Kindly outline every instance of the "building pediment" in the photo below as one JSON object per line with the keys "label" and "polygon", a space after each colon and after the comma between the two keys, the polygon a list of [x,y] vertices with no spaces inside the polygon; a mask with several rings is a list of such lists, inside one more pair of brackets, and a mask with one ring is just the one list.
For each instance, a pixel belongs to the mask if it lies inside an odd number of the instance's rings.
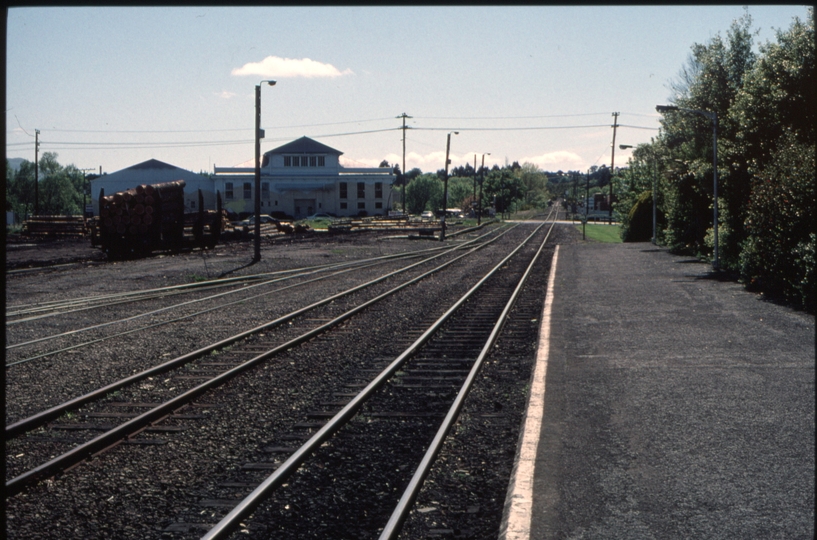
{"label": "building pediment", "polygon": [[302,137],[284,145],[264,153],[265,156],[269,155],[284,154],[312,154],[333,155],[338,156],[344,153],[303,135]]}

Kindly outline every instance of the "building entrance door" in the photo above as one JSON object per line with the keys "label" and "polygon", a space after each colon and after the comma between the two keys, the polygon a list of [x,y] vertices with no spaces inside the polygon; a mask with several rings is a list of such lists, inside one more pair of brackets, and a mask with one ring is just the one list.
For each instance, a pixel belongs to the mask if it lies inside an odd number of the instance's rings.
{"label": "building entrance door", "polygon": [[295,199],[294,203],[295,209],[295,219],[303,219],[315,213],[316,203],[316,199]]}

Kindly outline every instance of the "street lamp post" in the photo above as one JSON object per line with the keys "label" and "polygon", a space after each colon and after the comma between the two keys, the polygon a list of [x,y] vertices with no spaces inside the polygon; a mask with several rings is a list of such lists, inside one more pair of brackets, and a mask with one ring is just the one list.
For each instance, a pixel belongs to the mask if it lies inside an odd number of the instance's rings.
{"label": "street lamp post", "polygon": [[674,106],[656,105],[656,111],[660,113],[678,111],[696,114],[706,117],[712,121],[713,129],[713,227],[714,239],[713,260],[713,269],[717,271],[719,267],[718,234],[718,194],[717,171],[717,113],[708,111],[690,109]]}
{"label": "street lamp post", "polygon": [[445,162],[444,187],[443,212],[441,220],[441,231],[440,240],[445,241],[446,225],[447,204],[448,190],[448,171],[450,146],[451,134],[458,135],[457,131],[447,133],[447,141]]}
{"label": "street lamp post", "polygon": [[480,190],[478,202],[478,226],[481,225],[482,202],[483,194],[484,172],[484,159],[486,155],[492,155],[489,153],[482,153],[482,162],[480,170]]}
{"label": "street lamp post", "polygon": [[[259,83],[255,88],[255,148],[254,209],[255,220],[254,229],[254,262],[259,262],[261,258],[260,250],[261,246],[261,235],[260,231],[261,219],[261,196],[260,167],[260,139],[264,137],[264,133],[260,126],[261,112],[261,84]],[[273,80],[260,81],[262,83],[266,82],[269,86],[274,86],[277,82]]]}

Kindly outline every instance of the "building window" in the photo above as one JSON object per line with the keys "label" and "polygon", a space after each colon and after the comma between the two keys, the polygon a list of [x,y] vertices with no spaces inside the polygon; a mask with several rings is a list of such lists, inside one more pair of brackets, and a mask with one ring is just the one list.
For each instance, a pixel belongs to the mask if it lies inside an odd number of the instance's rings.
{"label": "building window", "polygon": [[383,195],[382,182],[375,182],[375,198],[379,199],[383,199]]}
{"label": "building window", "polygon": [[195,200],[191,200],[190,203],[190,208],[194,210],[195,208],[196,210],[196,202]]}
{"label": "building window", "polygon": [[365,210],[365,202],[358,202],[358,209]]}
{"label": "building window", "polygon": [[230,200],[234,199],[233,187],[233,183],[231,182],[226,182],[225,185],[225,199]]}
{"label": "building window", "polygon": [[347,197],[347,183],[345,182],[340,182],[339,185],[339,198],[342,199],[346,199]]}
{"label": "building window", "polygon": [[325,156],[317,156],[317,165],[320,167],[324,167],[325,165]]}
{"label": "building window", "polygon": [[292,161],[291,156],[284,156],[284,165],[285,167],[289,167],[292,166]]}
{"label": "building window", "polygon": [[246,199],[252,199],[252,192],[251,183],[246,181],[243,185],[243,198]]}
{"label": "building window", "polygon": [[365,183],[361,182],[357,182],[357,198],[360,199],[365,199]]}
{"label": "building window", "polygon": [[383,203],[381,202],[376,202],[375,204],[375,208],[378,209],[382,209],[383,207]]}
{"label": "building window", "polygon": [[317,166],[317,157],[315,156],[310,156],[309,159],[311,168]]}
{"label": "building window", "polygon": [[341,202],[340,205],[340,209],[345,210],[347,209],[347,203],[345,202]]}
{"label": "building window", "polygon": [[267,182],[262,182],[261,187],[262,199],[267,200],[269,200],[270,196],[269,183]]}

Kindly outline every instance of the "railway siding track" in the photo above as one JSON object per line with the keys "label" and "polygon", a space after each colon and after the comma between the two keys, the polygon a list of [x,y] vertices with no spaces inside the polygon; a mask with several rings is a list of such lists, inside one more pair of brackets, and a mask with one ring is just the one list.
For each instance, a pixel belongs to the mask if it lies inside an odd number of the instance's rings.
{"label": "railway siding track", "polygon": [[[389,358],[381,353],[396,350],[417,337],[417,331],[394,333],[392,342],[373,357],[350,358],[326,373],[326,384],[321,388],[309,390],[309,394],[294,411],[301,419],[281,420],[254,428],[256,451],[238,451],[235,459],[214,468],[225,472],[218,478],[202,478],[193,499],[198,501],[185,513],[178,504],[164,510],[165,519],[152,525],[153,531],[161,531],[160,537],[185,538],[204,533],[215,517],[229,511],[242,494],[258,484],[260,475],[279,468],[295,451],[353,398],[362,386],[366,386],[373,374],[388,364]],[[382,443],[393,423],[408,434],[426,433],[445,416],[446,404],[457,392],[458,385],[468,373],[468,362],[456,356],[479,347],[471,331],[456,331],[449,328],[443,350],[414,358],[378,394],[387,390],[383,404],[367,403],[348,429],[327,441],[316,453],[331,452],[333,457],[320,466],[305,465],[289,483],[293,486],[299,478],[310,478],[315,471],[331,470],[325,463],[350,461],[335,448],[347,441],[355,448],[369,431]],[[256,382],[244,376],[227,384],[213,395],[200,396],[187,405],[170,410],[129,438],[115,452],[111,461],[122,461],[117,456],[154,449],[189,446],[189,440],[199,432],[207,432],[209,420],[216,416],[232,415],[233,406],[228,401],[244,394],[242,385],[257,386]],[[310,344],[284,346],[275,365],[253,370],[256,375],[275,377],[291,365],[296,370],[304,358],[315,355],[318,347],[332,343],[345,334],[344,340],[362,338],[369,329],[360,329],[357,317],[340,323],[332,333],[309,337]],[[232,365],[231,356],[240,354],[230,349],[161,379],[177,387],[185,381],[190,384]],[[113,411],[87,414],[84,418],[100,428],[110,421],[130,419],[154,403],[145,401],[126,404],[109,404]],[[426,409],[409,411],[394,402],[398,394],[421,396]],[[399,301],[391,299],[368,312],[371,319],[379,310],[383,317],[393,316]],[[485,299],[462,306],[460,312],[479,320],[476,304],[494,305],[496,301]],[[329,316],[316,313],[302,316],[315,325],[325,324]],[[53,480],[65,485],[71,482],[72,471]],[[501,419],[502,413],[492,411],[483,413],[485,419]],[[253,521],[250,530],[259,531],[270,525]],[[214,469],[207,459],[191,467]],[[50,480],[40,484],[32,494],[49,489]],[[395,478],[405,478],[407,467],[399,468]],[[284,393],[305,393],[297,385]],[[394,494],[386,490],[379,496],[393,499]],[[273,402],[286,403],[286,396],[277,396]],[[168,494],[176,490],[159,481]],[[398,450],[394,447],[377,451],[384,453]],[[230,440],[239,449],[243,442]],[[520,324],[532,325],[530,318]],[[81,476],[79,485],[88,485]],[[299,506],[310,507],[301,499]],[[90,466],[82,465],[77,472]],[[65,433],[77,433],[66,428]]]}
{"label": "railway siding track", "polygon": [[[90,393],[17,422],[6,427],[6,437],[13,437],[22,434],[85,404],[102,399],[131,385],[178,368],[188,371],[202,358],[230,346],[228,358],[234,358],[234,362],[221,366],[218,375],[178,374],[163,380],[172,384],[168,392],[176,391],[177,395],[168,401],[154,403],[153,407],[140,414],[101,412],[82,413],[81,418],[125,419],[120,425],[74,423],[75,434],[103,432],[79,444],[69,443],[73,448],[6,481],[7,496],[15,494],[29,485],[72,466],[128,439],[138,432],[167,418],[177,410],[205,393],[273,356],[316,337],[386,297],[442,269],[483,246],[479,246],[411,279],[352,308],[353,300],[345,307],[337,303],[341,298],[348,301],[353,294],[439,257],[437,255],[344,292],[327,298],[263,325],[236,335],[122,380]],[[306,331],[284,328],[292,337],[282,341],[280,336],[274,344],[263,332],[271,328],[278,327],[315,308],[333,304],[333,309],[343,313]],[[153,390],[153,384],[142,385],[140,390]],[[137,400],[147,400],[142,392],[137,394]],[[70,429],[69,425],[61,424],[59,430]],[[32,456],[37,454],[29,448],[27,452]]]}

